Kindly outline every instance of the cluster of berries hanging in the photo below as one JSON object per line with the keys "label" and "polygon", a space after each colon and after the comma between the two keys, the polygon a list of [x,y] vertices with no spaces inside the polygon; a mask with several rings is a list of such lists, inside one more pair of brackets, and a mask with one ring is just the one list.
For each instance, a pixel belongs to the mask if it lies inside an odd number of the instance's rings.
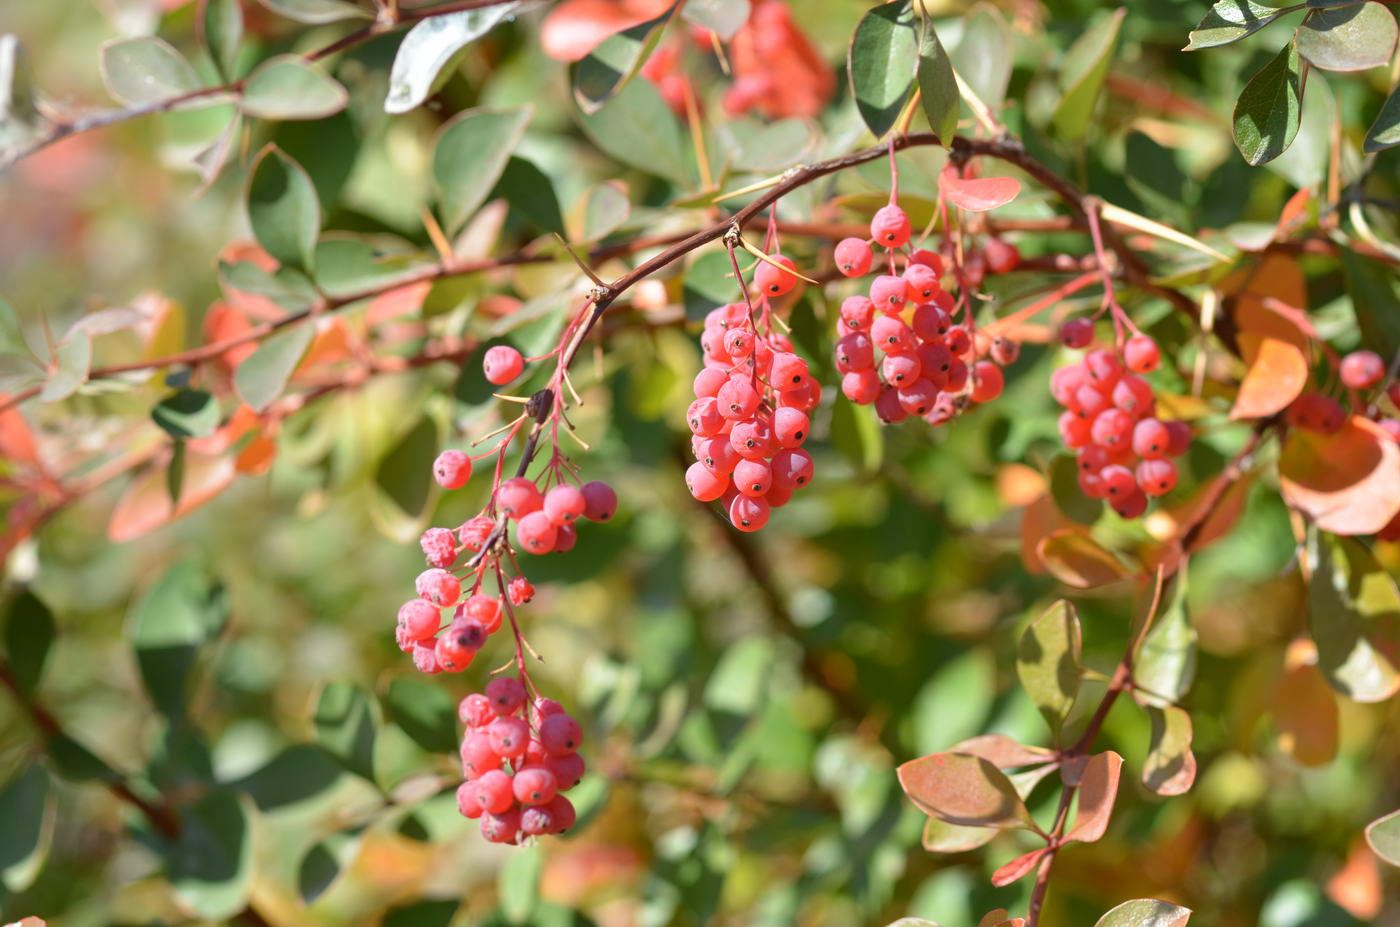
{"label": "cluster of berries hanging", "polygon": [[[1140,376],[1156,369],[1161,359],[1158,347],[1151,337],[1137,332],[1117,349],[1099,348],[1088,351],[1081,361],[1054,370],[1049,384],[1053,398],[1067,410],[1059,418],[1059,429],[1064,445],[1077,453],[1079,487],[1090,498],[1106,500],[1121,517],[1134,518],[1144,514],[1150,498],[1169,493],[1177,483],[1177,468],[1171,459],[1188,451],[1193,436],[1187,423],[1156,419],[1156,402],[1152,386]],[[1060,329],[1060,342],[1072,349],[1090,348],[1094,337],[1094,324],[1084,317],[1066,321]]]}
{"label": "cluster of berries hanging", "polygon": [[753,280],[756,298],[745,292],[745,302],[727,304],[709,312],[701,339],[705,365],[693,382],[695,399],[686,413],[696,462],[686,470],[687,488],[700,502],[720,501],[732,524],[741,531],[756,531],[767,523],[772,508],[784,506],[796,491],[812,482],[813,458],[801,447],[810,432],[809,412],[820,402],[821,389],[787,335],[775,330],[772,301],[791,292],[797,283],[793,261],[779,254],[757,264]]}
{"label": "cluster of berries hanging", "polygon": [[514,844],[522,837],[564,833],[574,825],[575,807],[563,793],[578,785],[586,766],[578,751],[581,740],[581,727],[556,701],[538,696],[531,700],[524,682],[511,676],[492,679],[483,692],[466,696],[459,705],[459,718],[466,727],[460,751],[464,780],[456,792],[459,811],[469,819],[480,819],[481,833],[490,842]]}
{"label": "cluster of berries hanging", "polygon": [[[998,338],[987,347],[988,358],[979,359],[977,340],[968,326],[953,323],[957,302],[942,286],[944,262],[938,253],[924,249],[910,249],[911,221],[892,196],[890,204],[878,210],[871,222],[871,239],[847,238],[835,245],[835,266],[845,276],[856,279],[871,273],[877,259],[871,245],[883,249],[889,272],[875,276],[866,295],[854,295],[842,302],[835,355],[844,396],[860,405],[873,404],[882,420],[890,424],[917,415],[933,425],[945,424],[972,405],[997,399],[1005,386],[1001,365],[1012,363],[1020,353],[1018,344]],[[1013,268],[1015,261],[998,261],[998,267]],[[963,287],[975,285],[963,278]],[[902,273],[897,261],[904,259]]]}

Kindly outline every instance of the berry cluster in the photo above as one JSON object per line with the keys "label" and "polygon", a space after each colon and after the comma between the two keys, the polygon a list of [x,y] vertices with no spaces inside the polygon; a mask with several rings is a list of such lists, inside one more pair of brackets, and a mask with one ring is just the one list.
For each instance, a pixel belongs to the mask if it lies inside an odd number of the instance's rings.
{"label": "berry cluster", "polygon": [[757,265],[754,276],[757,298],[721,306],[708,314],[701,340],[705,365],[692,384],[696,398],[686,413],[696,462],[686,470],[686,485],[693,496],[702,502],[721,501],[733,526],[742,531],[756,531],[767,523],[772,508],[787,504],[795,491],[811,483],[814,466],[811,456],[801,447],[810,432],[809,412],[819,404],[822,390],[786,335],[772,329],[773,311],[770,301],[791,292],[797,281],[790,259],[777,255]]}
{"label": "berry cluster", "polygon": [[[1177,468],[1171,459],[1188,451],[1193,434],[1186,423],[1154,418],[1156,404],[1152,386],[1140,376],[1156,369],[1161,361],[1158,347],[1151,337],[1138,333],[1127,339],[1117,351],[1104,348],[1089,350],[1080,362],[1062,367],[1053,372],[1049,386],[1056,401],[1067,409],[1058,420],[1063,443],[1077,453],[1079,487],[1089,498],[1104,499],[1124,519],[1143,515],[1150,498],[1169,493],[1177,483]],[[1073,349],[1090,348],[1094,335],[1093,324],[1086,318],[1069,319],[1059,330],[1062,344]]]}
{"label": "berry cluster", "polygon": [[[1001,338],[988,346],[989,359],[979,359],[975,334],[967,326],[954,324],[955,299],[941,285],[945,263],[937,253],[924,249],[908,249],[912,229],[907,214],[893,202],[878,210],[871,222],[871,239],[847,238],[837,244],[833,254],[838,271],[855,279],[869,274],[876,260],[872,245],[885,249],[890,273],[875,276],[866,295],[851,296],[842,303],[835,355],[845,397],[860,405],[873,404],[882,420],[893,423],[915,415],[936,426],[947,422],[973,404],[997,399],[1005,386],[1001,365],[1015,362],[1020,346]],[[998,251],[998,266],[1012,269],[1019,260],[1011,246]],[[898,273],[897,254],[906,256],[903,271]]]}
{"label": "berry cluster", "polygon": [[457,791],[458,810],[469,819],[480,819],[482,835],[490,842],[514,844],[522,837],[564,833],[575,824],[575,808],[563,794],[578,784],[586,765],[577,751],[581,741],[581,727],[557,702],[540,696],[529,702],[525,684],[514,676],[493,679],[482,692],[466,696],[459,705],[459,718],[466,727],[460,751],[464,781]]}

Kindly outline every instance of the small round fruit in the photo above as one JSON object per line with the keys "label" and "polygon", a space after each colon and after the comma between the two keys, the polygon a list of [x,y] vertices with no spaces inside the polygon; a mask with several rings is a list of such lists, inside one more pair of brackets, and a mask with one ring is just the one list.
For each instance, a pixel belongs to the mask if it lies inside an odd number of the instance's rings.
{"label": "small round fruit", "polygon": [[518,377],[524,370],[524,358],[518,350],[507,345],[496,345],[486,351],[483,360],[483,370],[487,380],[494,385],[503,385]]}
{"label": "small round fruit", "polygon": [[871,226],[872,237],[878,245],[888,248],[901,248],[909,242],[911,231],[911,225],[908,215],[897,205],[888,205],[876,211]]}
{"label": "small round fruit", "polygon": [[1062,343],[1067,347],[1074,349],[1086,348],[1093,341],[1093,323],[1087,319],[1081,318],[1075,318],[1066,321],[1061,325],[1059,336]]}
{"label": "small round fruit", "polygon": [[1158,368],[1160,361],[1160,351],[1155,341],[1150,336],[1139,334],[1128,339],[1124,346],[1123,351],[1124,362],[1128,368],[1136,373],[1148,373]]}
{"label": "small round fruit", "polygon": [[844,276],[853,278],[863,276],[870,271],[873,261],[873,253],[867,242],[861,239],[852,237],[844,239],[837,244],[834,250],[834,258],[837,268]]}
{"label": "small round fruit", "polygon": [[[754,281],[760,291],[771,298],[784,295],[793,289],[798,279],[794,273],[796,266],[792,260],[782,255],[773,255],[770,259],[773,263],[766,261],[760,262],[754,274]],[[775,263],[782,266],[774,266]]]}
{"label": "small round fruit", "polygon": [[584,517],[593,522],[602,522],[610,520],[616,512],[618,504],[616,493],[607,483],[600,481],[593,481],[583,484],[580,490],[585,500]]}
{"label": "small round fruit", "polygon": [[1350,389],[1368,389],[1378,384],[1385,376],[1386,371],[1384,362],[1378,353],[1368,350],[1359,350],[1350,353],[1343,358],[1340,365],[1340,377],[1343,384]]}
{"label": "small round fruit", "polygon": [[467,484],[472,474],[472,458],[462,450],[448,449],[439,454],[433,465],[434,480],[445,489],[452,490],[461,488]]}

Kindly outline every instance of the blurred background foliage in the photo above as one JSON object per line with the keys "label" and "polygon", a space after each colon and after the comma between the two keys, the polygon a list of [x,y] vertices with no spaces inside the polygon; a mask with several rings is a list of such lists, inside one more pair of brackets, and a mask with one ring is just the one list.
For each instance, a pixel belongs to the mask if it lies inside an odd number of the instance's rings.
{"label": "blurred background foliage", "polygon": [[[1066,591],[1022,554],[1021,514],[1058,447],[1047,381],[1058,352],[1028,344],[1002,399],[940,432],[821,417],[815,441],[819,489],[798,496],[759,536],[739,536],[688,497],[683,484],[684,411],[700,350],[674,316],[624,309],[597,366],[582,365],[584,474],[614,484],[623,502],[616,522],[585,529],[575,552],[525,564],[539,591],[523,619],[545,661],[535,679],[584,720],[590,775],[577,793],[582,827],[530,849],[491,847],[455,811],[454,700],[479,686],[481,673],[418,679],[394,645],[391,619],[423,561],[412,539],[423,523],[457,525],[482,504],[480,484],[403,512],[400,474],[419,462],[404,433],[426,412],[435,448],[502,415],[496,405],[461,402],[466,380],[447,364],[380,378],[285,420],[270,472],[244,477],[196,512],[126,544],[107,538],[116,489],[81,498],[11,554],[6,564],[10,625],[48,609],[57,629],[35,697],[102,766],[55,743],[18,807],[44,807],[40,858],[20,853],[24,815],[0,819],[5,919],[38,913],[61,925],[179,924],[241,916],[243,896],[272,924],[877,925],[907,913],[962,927],[993,907],[1024,908],[1029,884],[990,888],[990,871],[1030,845],[1013,833],[967,855],[933,856],[918,845],[924,817],[898,790],[895,765],[982,732],[1046,743],[1044,723],[1015,681],[1014,646],[1025,623]],[[1161,800],[1127,776],[1108,837],[1061,855],[1043,924],[1084,925],[1126,897],[1168,897],[1196,910],[1191,924],[1289,927],[1400,924],[1396,883],[1357,842],[1363,824],[1400,803],[1397,707],[1326,698],[1340,725],[1336,758],[1306,766],[1282,747],[1274,707],[1285,647],[1305,622],[1293,535],[1276,488],[1256,480],[1234,532],[1192,559],[1189,603],[1202,654],[1189,696],[1200,775],[1189,795]],[[1231,147],[1228,112],[1244,80],[1271,56],[1281,37],[1269,31],[1204,55],[1179,53],[1203,3],[1133,0],[1089,145],[1064,146],[1047,131],[1058,57],[1103,5],[1055,0],[1003,6],[1016,35],[1006,121],[1039,157],[1104,198],[1217,242],[1249,240],[1297,188],[1324,181],[1327,119],[1267,169],[1246,168]],[[237,164],[203,194],[187,163],[227,116],[203,109],[71,138],[1,176],[0,287],[26,320],[45,313],[56,330],[94,307],[126,305],[153,291],[176,302],[192,334],[219,293],[214,262],[231,240],[247,238]],[[429,106],[392,119],[380,107],[396,36],[349,51],[334,65],[352,103],[329,120],[258,127],[311,171],[331,228],[393,237],[406,248],[430,247],[420,222],[433,134],[446,116],[467,106],[533,103],[537,110],[520,150],[546,173],[567,208],[600,180],[626,179],[634,205],[618,235],[688,228],[665,184],[606,156],[577,127],[563,66],[540,53],[532,13],[481,40]],[[48,99],[73,107],[104,99],[96,64],[102,42],[155,28],[179,47],[193,47],[193,4],[157,11],[135,0],[3,4],[0,29],[22,36]],[[95,460],[128,441],[161,385],[126,383],[25,412],[62,461]],[[837,100],[800,141],[762,137],[756,120],[715,118],[712,144],[747,153],[755,176],[848,150],[862,135],[841,76]],[[1079,594],[1088,667],[1111,673],[1148,590],[1129,582]],[[1307,106],[1336,108],[1349,132],[1369,125],[1388,87],[1381,77],[1312,74]],[[800,0],[793,15],[835,66],[866,3],[850,0]],[[337,34],[250,8],[249,60],[317,47]],[[1221,468],[1249,430],[1213,410],[1184,470],[1179,499]],[[1341,349],[1356,342],[1332,265],[1302,258],[1319,327]],[[12,698],[0,698],[0,782],[22,774],[45,740]],[[783,218],[804,218],[833,194],[859,208],[889,180],[877,164],[784,200]],[[345,739],[315,720],[327,688],[362,711],[370,758],[359,774],[335,757]],[[175,846],[103,781],[196,809],[205,826]],[[1144,714],[1120,703],[1100,740],[1139,768],[1149,735]],[[459,297],[467,306],[502,289],[525,297],[562,264],[477,277]],[[1189,371],[1195,336],[1150,301],[1129,308]],[[803,297],[812,356],[826,361],[839,289]],[[667,301],[708,309],[703,274],[664,273]],[[906,194],[930,196],[941,153],[909,152]],[[1028,256],[1084,250],[1080,235],[1012,236]],[[513,212],[493,237],[499,249],[531,238],[531,225]],[[955,50],[964,7],[928,4]],[[1032,190],[998,216],[1049,216],[1042,192]],[[1376,195],[1395,194],[1394,157],[1371,173]],[[1104,530],[1145,543],[1144,528],[1109,518]],[[785,250],[813,262],[819,244],[793,239]],[[15,666],[26,653],[17,631],[5,644]],[[190,870],[163,875],[167,856]],[[148,615],[187,617],[177,628]]]}

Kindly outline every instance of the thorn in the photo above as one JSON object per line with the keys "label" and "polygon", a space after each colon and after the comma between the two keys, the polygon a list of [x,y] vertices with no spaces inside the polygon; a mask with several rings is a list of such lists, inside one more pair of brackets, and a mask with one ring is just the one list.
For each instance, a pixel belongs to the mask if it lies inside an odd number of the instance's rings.
{"label": "thorn", "polygon": [[728,199],[756,192],[780,184],[785,178],[786,172],[754,183],[739,189],[719,196],[711,201],[715,203]]}
{"label": "thorn", "polygon": [[722,72],[726,77],[731,76],[731,67],[721,41],[717,33],[711,30],[709,34],[712,48],[718,60]]}
{"label": "thorn", "polygon": [[793,269],[777,263],[760,250],[748,242],[740,235],[737,242],[746,250],[762,261],[794,275],[803,280],[814,285],[820,285],[819,281],[810,278]]}
{"label": "thorn", "polygon": [[566,239],[554,232],[554,237],[558,240],[580,269],[597,287],[606,291],[609,289],[606,283],[595,274],[573,249]]}
{"label": "thorn", "polygon": [[586,451],[591,451],[592,449],[590,445],[577,435],[571,424],[570,428],[566,428],[564,433],[570,437]]}
{"label": "thorn", "polygon": [[500,400],[521,404],[525,404],[530,401],[528,397],[523,397],[498,393],[493,393],[492,396]]}
{"label": "thorn", "polygon": [[497,429],[479,438],[471,444],[473,447],[512,428],[526,419],[527,415],[522,413],[520,416]]}

